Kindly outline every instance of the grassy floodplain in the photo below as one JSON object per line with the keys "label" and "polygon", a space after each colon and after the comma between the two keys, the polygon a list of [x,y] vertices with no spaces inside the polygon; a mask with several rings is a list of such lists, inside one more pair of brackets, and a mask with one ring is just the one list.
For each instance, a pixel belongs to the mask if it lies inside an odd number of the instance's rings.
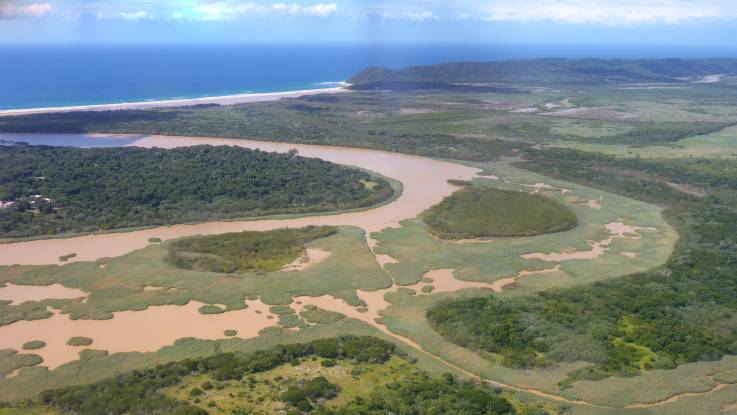
{"label": "grassy floodplain", "polygon": [[[155,133],[251,138],[383,149],[453,160],[485,170],[471,185],[529,193],[533,190],[566,206],[577,216],[578,227],[558,233],[469,243],[435,239],[421,216],[372,234],[375,253],[392,258],[379,267],[359,229],[341,226],[336,234],[306,244],[332,253],[323,262],[292,274],[268,273],[257,276],[181,270],[166,263],[168,240],[121,257],[53,266],[0,268],[2,282],[47,284],[56,282],[90,292],[88,301],[52,300],[0,305],[3,322],[47,318],[49,305],[77,318],[110,318],[114,312],[200,300],[227,312],[243,306],[243,297],[258,297],[270,306],[279,306],[274,325],[253,339],[183,340],[156,352],[105,354],[99,351],[48,372],[31,353],[7,351],[0,355],[3,371],[14,376],[0,380],[3,399],[29,397],[45,389],[99,380],[105,373],[150,367],[154,364],[230,350],[256,350],[272,345],[348,333],[372,334],[392,342],[417,359],[418,367],[437,373],[448,371],[501,383],[521,400],[545,400],[546,410],[580,414],[634,414],[727,413],[735,410],[737,360],[734,349],[734,182],[737,172],[734,162],[737,93],[729,77],[713,85],[682,81],[665,85],[626,78],[606,84],[529,78],[511,90],[356,91],[346,94],[240,106],[132,111],[119,114],[55,114],[1,119],[0,130],[11,131]],[[499,340],[505,347],[481,347],[437,331],[426,317],[429,310],[476,302],[505,311],[473,316],[506,316],[488,326],[509,328]],[[456,279],[488,284],[512,278],[499,294],[478,288],[446,293],[433,290],[428,271],[449,270]],[[387,289],[378,323],[344,316],[360,308],[373,314],[360,295],[396,284],[409,285],[423,281],[423,290]],[[291,303],[293,296],[336,297],[341,306],[331,310]],[[547,345],[529,344],[529,335]],[[149,286],[168,288],[164,291],[145,289]],[[462,312],[455,324],[463,326]]]}

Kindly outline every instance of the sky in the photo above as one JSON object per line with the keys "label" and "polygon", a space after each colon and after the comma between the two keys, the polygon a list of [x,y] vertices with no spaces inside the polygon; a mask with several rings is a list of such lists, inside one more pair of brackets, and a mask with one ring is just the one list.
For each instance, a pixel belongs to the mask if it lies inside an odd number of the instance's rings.
{"label": "sky", "polygon": [[711,46],[737,48],[737,0],[419,0],[286,0],[280,1],[254,0],[0,0],[0,43],[154,43],[283,43],[422,42],[530,44]]}

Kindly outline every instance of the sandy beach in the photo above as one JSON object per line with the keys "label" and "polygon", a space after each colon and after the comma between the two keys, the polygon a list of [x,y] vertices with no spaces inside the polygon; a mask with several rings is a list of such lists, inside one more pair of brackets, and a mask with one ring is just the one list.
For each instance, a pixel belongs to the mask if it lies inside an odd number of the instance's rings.
{"label": "sandy beach", "polygon": [[0,110],[0,116],[8,116],[63,112],[86,111],[125,110],[134,109],[146,109],[172,107],[181,107],[212,104],[227,105],[233,105],[246,103],[270,101],[319,94],[332,94],[345,92],[349,90],[344,86],[337,87],[265,93],[249,93],[221,96],[194,98],[147,101],[123,103],[71,106],[18,109]]}

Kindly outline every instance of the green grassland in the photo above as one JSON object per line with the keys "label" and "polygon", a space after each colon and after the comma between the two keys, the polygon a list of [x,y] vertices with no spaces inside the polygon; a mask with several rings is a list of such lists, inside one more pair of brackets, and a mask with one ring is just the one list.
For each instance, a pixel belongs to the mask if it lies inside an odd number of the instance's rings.
{"label": "green grassland", "polygon": [[676,141],[669,145],[639,146],[638,147],[606,144],[593,142],[559,141],[549,144],[552,147],[562,147],[617,156],[618,157],[665,158],[722,158],[733,159],[737,158],[737,127],[729,127],[713,133],[686,138]]}
{"label": "green grassland", "polygon": [[[604,226],[612,221],[657,229],[653,231],[639,231],[639,239],[615,238],[610,248],[597,258],[564,260],[559,265],[567,277],[552,284],[582,284],[620,276],[658,266],[664,262],[671,253],[677,234],[664,220],[658,207],[628,198],[549,178],[516,168],[507,162],[469,164],[484,169],[484,173],[498,176],[497,180],[482,178],[474,180],[480,186],[491,185],[510,190],[530,192],[536,183],[544,183],[552,188],[542,190],[543,194],[565,205],[575,213],[578,221],[576,228],[560,233],[518,238],[498,238],[486,243],[452,243],[432,237],[421,220],[417,219],[404,221],[401,228],[391,228],[372,235],[377,241],[376,252],[390,255],[400,263],[385,265],[399,285],[415,284],[427,272],[434,269],[452,268],[456,278],[463,280],[490,282],[506,277],[514,277],[519,271],[533,271],[552,268],[558,264],[537,259],[524,259],[520,255],[539,252],[543,253],[592,250],[587,241],[600,241],[608,237]],[[555,278],[555,273],[520,278],[516,284],[537,284]],[[599,201],[601,209],[592,208],[584,204],[589,200]],[[637,257],[624,260],[621,252],[638,252]]]}
{"label": "green grassland", "polygon": [[[327,294],[343,299],[354,306],[364,305],[356,295],[356,289],[373,290],[389,287],[391,283],[389,276],[380,268],[366,245],[364,233],[360,229],[341,226],[336,234],[309,242],[304,246],[319,248],[331,253],[326,259],[302,271],[254,273],[234,276],[230,274],[182,269],[168,264],[169,246],[177,241],[167,241],[161,244],[152,244],[145,248],[120,257],[103,259],[93,262],[79,262],[57,266],[26,266],[4,267],[0,270],[0,281],[39,285],[57,282],[69,287],[78,288],[90,293],[86,300],[48,300],[0,306],[2,321],[8,324],[15,320],[46,318],[50,316],[45,307],[50,305],[73,318],[110,319],[114,311],[141,310],[149,306],[172,304],[182,305],[193,299],[209,304],[224,304],[228,310],[245,308],[244,298],[257,297],[267,304],[290,304],[293,296],[305,295],[316,296]],[[145,286],[165,287],[175,289],[146,291]]]}
{"label": "green grassland", "polygon": [[566,206],[543,196],[482,186],[470,187],[458,191],[431,208],[423,215],[423,219],[433,234],[443,239],[455,239],[493,237],[532,236],[569,230],[576,226],[576,216]]}

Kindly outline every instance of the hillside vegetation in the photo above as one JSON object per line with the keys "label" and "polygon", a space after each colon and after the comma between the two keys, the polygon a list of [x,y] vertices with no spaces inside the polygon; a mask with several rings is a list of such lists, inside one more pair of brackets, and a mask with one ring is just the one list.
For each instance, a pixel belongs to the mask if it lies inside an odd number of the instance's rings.
{"label": "hillside vegetation", "polygon": [[[184,360],[123,374],[91,384],[46,391],[36,400],[0,406],[0,413],[72,413],[81,415],[162,413],[182,415],[202,415],[228,412],[237,415],[252,413],[271,413],[274,404],[287,413],[321,414],[407,413],[412,414],[479,414],[492,415],[515,414],[518,410],[501,394],[475,384],[459,381],[447,373],[441,379],[419,371],[396,354],[394,345],[372,337],[357,337],[345,336],[297,344],[277,346],[271,349],[250,354],[236,353],[221,353],[202,358]],[[516,404],[525,414],[533,407]],[[543,408],[534,408],[535,414],[548,414]],[[309,377],[309,372],[318,372],[323,375]],[[375,381],[376,374],[384,376]]]}
{"label": "hillside vegetation", "polygon": [[[390,184],[363,171],[336,165],[321,160],[233,147],[200,146],[172,149],[114,148],[81,148],[15,145],[0,147],[0,199],[14,204],[0,209],[0,237],[22,237],[134,227],[288,213],[302,213],[345,209],[369,206],[386,200],[394,193]],[[377,183],[371,189],[366,184],[367,180]]]}
{"label": "hillside vegetation", "polygon": [[567,230],[576,226],[577,222],[575,214],[564,205],[544,196],[489,187],[468,187],[456,192],[428,210],[423,218],[432,233],[443,239],[455,239],[489,237],[530,236]]}
{"label": "hillside vegetation", "polygon": [[[531,295],[499,300],[494,296],[446,302],[429,309],[427,317],[434,328],[449,340],[465,347],[496,353],[506,365],[517,367],[543,366],[558,362],[583,361],[591,363],[590,367],[570,374],[570,380],[562,383],[563,388],[574,380],[589,379],[594,380],[613,375],[634,375],[646,370],[672,368],[687,362],[719,360],[725,354],[737,354],[737,332],[732,328],[737,314],[737,248],[734,238],[737,228],[735,164],[725,161],[698,160],[653,160],[623,159],[568,150],[549,150],[529,154],[530,159],[521,166],[551,176],[668,205],[667,217],[678,229],[682,239],[671,259],[660,269],[581,287],[550,290]],[[707,196],[687,195],[672,186],[675,181],[706,190]]]}
{"label": "hillside vegetation", "polygon": [[303,252],[303,245],[310,241],[335,234],[338,229],[327,226],[310,226],[305,228],[295,229],[279,229],[265,232],[249,231],[217,235],[196,237],[177,240],[167,245],[169,251],[167,262],[179,268],[212,272],[229,273],[271,272],[279,270],[299,257]]}
{"label": "hillside vegetation", "polygon": [[613,82],[683,82],[677,78],[705,76],[711,74],[728,74],[737,72],[737,59],[648,59],[638,60],[616,59],[578,59],[548,58],[547,59],[515,60],[492,62],[458,62],[421,66],[414,66],[398,70],[394,70],[378,67],[367,68],[349,79],[349,83],[358,85],[374,83],[403,82],[490,83],[527,83],[532,84],[585,82],[590,83]]}

